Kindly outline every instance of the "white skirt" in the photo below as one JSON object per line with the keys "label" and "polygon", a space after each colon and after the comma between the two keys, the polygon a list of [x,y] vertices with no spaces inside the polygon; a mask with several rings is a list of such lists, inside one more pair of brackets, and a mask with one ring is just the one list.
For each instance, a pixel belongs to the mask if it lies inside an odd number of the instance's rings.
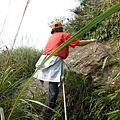
{"label": "white skirt", "polygon": [[[64,62],[62,58],[57,56],[52,56],[41,68],[37,71],[33,77],[40,80],[44,81],[55,82],[62,82],[64,78]],[[38,67],[49,55],[41,55],[41,56],[37,63],[36,64],[36,70]]]}

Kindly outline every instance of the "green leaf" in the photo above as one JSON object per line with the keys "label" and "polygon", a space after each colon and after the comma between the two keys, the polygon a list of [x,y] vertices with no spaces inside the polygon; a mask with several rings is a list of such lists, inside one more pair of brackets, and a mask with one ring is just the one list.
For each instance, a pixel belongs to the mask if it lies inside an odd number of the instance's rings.
{"label": "green leaf", "polygon": [[28,101],[42,106],[46,107],[56,113],[59,114],[58,112],[57,112],[53,109],[48,106],[47,106],[44,104],[38,101],[26,99],[26,100],[23,101]]}
{"label": "green leaf", "polygon": [[104,60],[102,67],[102,69],[104,69],[108,58],[110,57],[108,55]]}
{"label": "green leaf", "polygon": [[113,75],[113,80],[117,79],[120,75],[120,72],[118,72],[114,77]]}

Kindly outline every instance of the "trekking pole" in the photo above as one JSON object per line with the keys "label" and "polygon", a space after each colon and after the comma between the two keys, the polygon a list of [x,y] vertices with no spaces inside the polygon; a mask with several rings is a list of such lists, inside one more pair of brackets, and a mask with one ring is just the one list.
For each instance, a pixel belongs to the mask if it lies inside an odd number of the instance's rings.
{"label": "trekking pole", "polygon": [[65,120],[67,120],[67,116],[66,105],[65,92],[64,81],[63,84],[63,93],[64,105],[64,110],[65,116]]}
{"label": "trekking pole", "polygon": [[110,56],[114,59],[120,64],[120,60],[117,58],[112,54],[101,44],[97,41],[94,43],[99,46]]}
{"label": "trekking pole", "polygon": [[0,112],[1,120],[5,120],[4,111],[2,107],[0,107]]}
{"label": "trekking pole", "polygon": [[96,40],[96,44],[100,46],[106,53],[114,59],[120,64],[120,60],[117,58],[112,54],[102,45],[98,42]]}

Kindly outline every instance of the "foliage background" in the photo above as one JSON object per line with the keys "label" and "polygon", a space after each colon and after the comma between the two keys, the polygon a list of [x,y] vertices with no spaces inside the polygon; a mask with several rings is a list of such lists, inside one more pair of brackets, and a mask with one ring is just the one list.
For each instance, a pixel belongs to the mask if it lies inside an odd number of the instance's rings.
{"label": "foliage background", "polygon": [[[120,2],[119,0],[82,0],[81,5],[76,8],[71,10],[74,14],[74,18],[68,18],[68,22],[65,28],[66,32],[71,33],[73,35],[81,28],[83,27],[93,19],[98,16],[105,11],[115,4]],[[108,17],[102,22],[98,24],[89,30],[84,35],[80,36],[80,39],[86,39],[93,38],[95,37],[101,41],[109,40],[114,37],[117,41],[118,40],[120,39],[119,33],[120,35],[120,11],[119,11],[114,14]]]}

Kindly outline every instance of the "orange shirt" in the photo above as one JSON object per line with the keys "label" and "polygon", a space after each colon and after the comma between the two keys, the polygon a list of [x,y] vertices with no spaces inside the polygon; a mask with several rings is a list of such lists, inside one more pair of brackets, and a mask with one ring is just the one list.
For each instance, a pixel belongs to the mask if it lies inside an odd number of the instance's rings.
{"label": "orange shirt", "polygon": [[[58,47],[64,42],[68,40],[71,36],[70,34],[63,32],[56,32],[52,34],[48,40],[48,41],[44,50],[43,54],[50,54]],[[69,47],[70,45],[73,49],[79,42],[79,40],[75,40],[73,41],[69,44],[69,45],[65,47],[55,54],[55,56],[58,56],[63,58],[63,59],[67,58],[67,57],[69,54]]]}

